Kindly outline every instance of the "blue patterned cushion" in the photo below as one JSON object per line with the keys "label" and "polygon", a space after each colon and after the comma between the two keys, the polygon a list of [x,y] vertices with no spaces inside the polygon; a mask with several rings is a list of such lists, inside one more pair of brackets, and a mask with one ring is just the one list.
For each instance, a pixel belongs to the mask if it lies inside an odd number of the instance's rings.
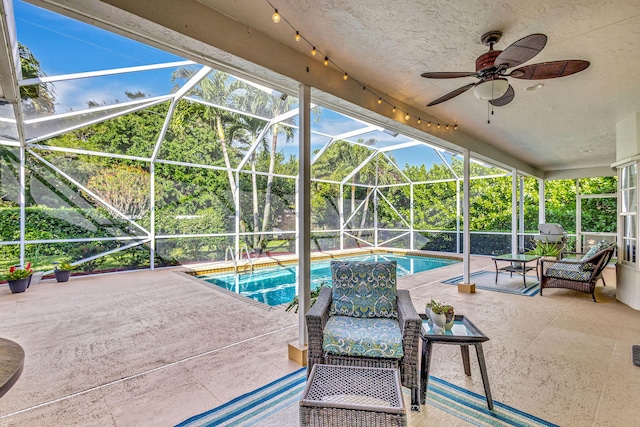
{"label": "blue patterned cushion", "polygon": [[402,336],[398,321],[394,319],[382,318],[371,319],[342,316],[332,316],[328,321],[323,332],[323,348],[325,352],[339,355],[360,356],[383,358],[393,358],[398,359],[403,357]]}
{"label": "blue patterned cushion", "polygon": [[366,318],[398,318],[397,308],[396,267],[396,261],[380,262],[352,261],[331,261],[332,275],[332,299],[330,315],[336,315]]}
{"label": "blue patterned cushion", "polygon": [[545,275],[549,277],[570,280],[587,282],[590,279],[592,272],[578,267],[570,268],[563,268],[559,265],[547,268]]}

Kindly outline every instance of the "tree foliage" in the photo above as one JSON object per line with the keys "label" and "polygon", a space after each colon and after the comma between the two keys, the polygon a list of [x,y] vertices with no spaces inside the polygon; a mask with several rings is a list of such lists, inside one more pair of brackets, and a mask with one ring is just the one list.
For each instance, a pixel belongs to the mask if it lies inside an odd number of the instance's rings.
{"label": "tree foliage", "polygon": [[[254,234],[243,239],[248,248],[266,250],[274,230],[295,231],[297,158],[285,156],[283,148],[295,136],[295,129],[285,123],[271,124],[263,118],[277,117],[293,108],[294,99],[284,100],[261,91],[216,71],[197,84],[186,98],[177,104],[165,136],[159,141],[170,103],[157,105],[91,125],[42,142],[44,145],[119,155],[114,157],[32,148],[40,156],[60,170],[61,174],[33,156],[27,155],[27,237],[33,240],[90,237],[136,236],[143,233],[123,218],[115,218],[104,205],[64,177],[69,176],[125,215],[137,222],[142,228],[151,229],[151,190],[153,181],[156,234],[164,235],[206,235],[198,238],[160,239],[157,244],[170,259],[200,260],[221,255],[234,240],[226,236],[208,236],[235,232],[238,213],[241,232]],[[397,168],[392,157],[372,150],[377,141],[360,139],[355,145],[347,141],[333,141],[312,166],[311,201],[312,229],[318,231],[345,229],[361,239],[372,241],[372,230],[377,224],[380,239],[390,238],[409,228],[411,217],[418,241],[431,249],[456,250],[455,233],[462,204],[456,197],[461,192],[462,160],[454,156],[444,163]],[[502,170],[472,162],[471,198],[469,216],[472,231],[510,232],[512,221],[511,176]],[[547,222],[558,222],[571,232],[575,232],[576,194],[616,193],[615,177],[584,180],[548,181],[545,194]],[[19,239],[18,220],[19,181],[17,148],[0,146],[0,189],[3,231],[3,242]],[[586,198],[582,200],[583,230],[615,232],[616,198]],[[524,177],[523,211],[526,231],[535,233],[538,221],[538,180]],[[52,87],[37,85],[20,88],[32,109],[43,114],[53,112],[54,98]],[[115,241],[92,245],[47,245],[46,253],[58,254],[64,250],[79,258],[117,247]],[[39,63],[25,47],[20,48],[24,79],[41,75]],[[477,251],[485,251],[488,245],[506,245],[511,241],[500,236],[471,244]],[[194,71],[186,68],[175,73],[175,81],[192,79]],[[193,101],[193,99],[222,104],[249,115]],[[17,245],[3,245],[0,252],[14,256]],[[129,99],[144,96],[141,91],[124,93]],[[152,177],[149,159],[158,149]],[[392,244],[405,245],[408,239],[399,239]],[[241,171],[233,171],[244,161]],[[412,191],[407,178],[414,183]]]}

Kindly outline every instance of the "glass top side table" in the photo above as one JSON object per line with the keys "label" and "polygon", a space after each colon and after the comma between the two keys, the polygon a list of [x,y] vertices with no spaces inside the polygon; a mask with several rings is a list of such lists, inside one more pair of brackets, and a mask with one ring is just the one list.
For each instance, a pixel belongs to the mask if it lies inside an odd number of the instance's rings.
{"label": "glass top side table", "polygon": [[476,350],[486,398],[489,410],[493,410],[493,404],[482,346],[482,343],[490,339],[464,315],[455,315],[453,328],[444,334],[435,334],[432,330],[427,321],[426,315],[421,313],[420,315],[423,320],[421,332],[422,348],[422,353],[420,369],[420,404],[426,403],[426,396],[431,358],[433,344],[439,344],[460,345],[465,375],[471,376],[469,353],[469,346],[473,345]]}

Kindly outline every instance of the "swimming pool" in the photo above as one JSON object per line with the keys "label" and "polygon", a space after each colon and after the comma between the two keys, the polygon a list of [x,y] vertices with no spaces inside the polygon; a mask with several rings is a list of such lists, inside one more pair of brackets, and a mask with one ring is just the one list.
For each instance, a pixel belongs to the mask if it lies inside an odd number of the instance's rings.
{"label": "swimming pool", "polygon": [[[297,293],[297,264],[290,265],[256,269],[251,273],[230,273],[198,276],[198,278],[263,303],[273,306],[290,302]],[[382,261],[397,260],[397,276],[412,274],[456,263],[460,261],[448,259],[390,254],[374,254],[341,258],[341,260]],[[330,259],[320,261],[311,261],[311,288],[314,289],[323,283],[331,285]]]}

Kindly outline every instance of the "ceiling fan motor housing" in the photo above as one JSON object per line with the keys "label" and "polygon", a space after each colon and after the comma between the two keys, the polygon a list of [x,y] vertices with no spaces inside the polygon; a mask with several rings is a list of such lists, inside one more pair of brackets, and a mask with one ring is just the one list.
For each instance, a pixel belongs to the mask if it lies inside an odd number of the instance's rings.
{"label": "ceiling fan motor housing", "polygon": [[503,52],[499,50],[491,50],[483,54],[476,59],[476,73],[490,68],[494,66],[495,59]]}

